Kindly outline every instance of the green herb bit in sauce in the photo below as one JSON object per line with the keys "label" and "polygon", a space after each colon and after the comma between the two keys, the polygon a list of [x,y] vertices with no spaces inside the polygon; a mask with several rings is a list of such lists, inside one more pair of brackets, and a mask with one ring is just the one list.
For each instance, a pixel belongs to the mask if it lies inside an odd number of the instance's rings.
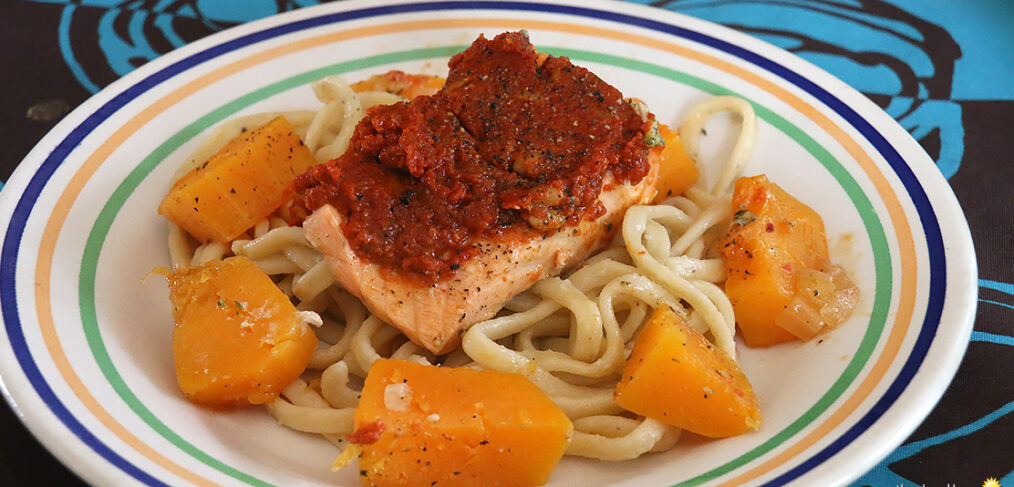
{"label": "green herb bit in sauce", "polygon": [[658,146],[664,146],[665,142],[664,138],[660,134],[657,121],[653,120],[650,128],[645,135],[645,139],[646,145],[650,148]]}
{"label": "green herb bit in sauce", "polygon": [[731,222],[735,225],[744,225],[752,222],[756,220],[756,217],[753,213],[746,209],[742,209],[737,211],[734,215],[733,222]]}

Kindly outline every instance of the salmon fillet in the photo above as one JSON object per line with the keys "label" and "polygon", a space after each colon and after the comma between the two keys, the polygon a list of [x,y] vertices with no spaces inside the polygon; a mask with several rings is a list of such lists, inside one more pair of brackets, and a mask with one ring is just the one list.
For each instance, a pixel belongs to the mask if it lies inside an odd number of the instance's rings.
{"label": "salmon fillet", "polygon": [[658,135],[652,115],[624,99],[620,91],[567,59],[537,54],[524,33],[504,33],[490,41],[480,36],[470,48],[450,59],[448,79],[439,92],[397,104],[374,107],[358,125],[347,152],[339,158],[314,167],[296,179],[297,204],[313,212],[303,223],[308,241],[323,253],[337,282],[360,299],[378,317],[403,331],[412,341],[435,353],[447,352],[458,344],[460,331],[477,322],[493,317],[508,300],[541,279],[562,273],[605,245],[619,229],[623,214],[631,205],[647,203],[654,197],[660,150],[649,149],[649,134]]}
{"label": "salmon fillet", "polygon": [[361,299],[370,311],[384,321],[400,329],[410,340],[436,354],[446,353],[454,349],[460,341],[460,332],[475,323],[489,319],[502,309],[506,302],[541,279],[558,275],[581,262],[607,244],[621,225],[623,215],[630,206],[649,202],[654,197],[658,166],[654,163],[648,176],[636,185],[624,184],[602,193],[600,199],[607,212],[595,221],[584,221],[546,238],[536,237],[528,241],[508,246],[492,241],[477,243],[484,250],[461,266],[452,278],[429,285],[423,285],[386,272],[377,264],[366,262],[353,251],[340,228],[344,217],[329,204],[316,210],[303,224],[308,241],[324,255],[337,282],[348,291]]}

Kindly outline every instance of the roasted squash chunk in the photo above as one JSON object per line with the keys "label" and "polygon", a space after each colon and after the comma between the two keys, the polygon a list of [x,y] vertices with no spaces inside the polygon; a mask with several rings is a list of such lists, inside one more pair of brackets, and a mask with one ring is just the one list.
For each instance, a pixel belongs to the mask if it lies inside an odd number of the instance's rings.
{"label": "roasted squash chunk", "polygon": [[659,151],[659,172],[655,202],[660,202],[672,196],[677,196],[686,192],[699,178],[699,171],[693,159],[689,156],[681,139],[677,132],[673,131],[663,124],[658,124],[659,133],[664,141],[664,146],[653,149]]}
{"label": "roasted squash chunk", "polygon": [[177,224],[202,243],[231,241],[268,216],[291,198],[293,179],[317,162],[285,118],[280,116],[261,127],[236,137],[217,153],[176,182],[160,205],[158,212]]}
{"label": "roasted squash chunk", "polygon": [[682,317],[667,306],[662,306],[655,311],[636,342],[624,368],[622,378],[616,388],[614,399],[619,406],[630,411],[704,436],[716,438],[738,435],[758,427],[761,419],[757,398],[749,382],[736,363],[724,352],[712,344],[701,334],[686,324]]}
{"label": "roasted squash chunk", "polygon": [[189,401],[217,409],[269,402],[304,371],[317,344],[317,337],[299,317],[296,309],[266,274],[245,257],[233,257],[174,273],[168,273],[170,294],[175,322],[173,337],[173,352],[178,384]]}
{"label": "roasted squash chunk", "polygon": [[381,91],[402,96],[410,100],[418,96],[435,94],[442,88],[446,80],[442,77],[418,74],[408,74],[397,70],[393,70],[385,73],[372,76],[365,80],[354,83],[350,86],[355,92]]}
{"label": "roasted squash chunk", "polygon": [[421,365],[404,361],[381,359],[374,363],[369,372],[355,416],[356,431],[351,437],[353,442],[362,444],[363,451],[359,459],[359,473],[363,486],[474,486],[531,486],[544,484],[568,445],[572,432],[572,424],[561,410],[543,393],[524,377],[515,374]]}
{"label": "roasted squash chunk", "polygon": [[733,306],[738,324],[748,346],[767,346],[800,338],[809,339],[822,330],[836,327],[850,315],[858,299],[858,289],[841,269],[832,266],[829,257],[823,221],[817,213],[761,175],[737,179],[732,202],[734,217],[728,233],[719,243],[719,251],[724,260],[727,274],[725,290]]}

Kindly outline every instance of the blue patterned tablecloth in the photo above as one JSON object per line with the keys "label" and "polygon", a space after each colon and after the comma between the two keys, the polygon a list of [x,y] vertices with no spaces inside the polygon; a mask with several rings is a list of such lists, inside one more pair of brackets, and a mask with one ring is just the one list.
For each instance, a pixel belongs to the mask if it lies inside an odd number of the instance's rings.
{"label": "blue patterned tablecloth", "polygon": [[[1014,0],[674,0],[643,3],[724,24],[778,45],[829,71],[867,95],[901,123],[927,150],[955,191],[969,221],[975,243],[981,280],[978,312],[969,349],[952,385],[927,419],[903,445],[855,482],[854,486],[981,486],[988,477],[998,478],[1001,485],[1014,487],[1014,267],[1011,260],[1014,236],[1014,70]],[[0,77],[4,89],[0,91],[0,139],[7,149],[0,154],[0,185],[29,150],[63,115],[107,84],[153,58],[196,39],[243,22],[318,3],[313,0],[20,0],[0,1]],[[80,485],[80,481],[47,453],[4,405],[0,408],[0,485]]]}

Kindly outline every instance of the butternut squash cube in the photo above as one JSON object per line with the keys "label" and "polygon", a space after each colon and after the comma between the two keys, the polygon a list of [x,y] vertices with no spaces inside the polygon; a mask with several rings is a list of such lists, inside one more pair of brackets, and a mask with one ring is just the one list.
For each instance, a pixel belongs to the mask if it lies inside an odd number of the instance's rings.
{"label": "butternut squash cube", "polygon": [[418,96],[428,96],[437,93],[443,86],[446,80],[442,77],[419,74],[409,74],[395,69],[382,74],[374,75],[365,80],[354,83],[349,86],[356,92],[381,91],[402,96],[410,100]]}
{"label": "butternut squash cube", "polygon": [[353,442],[364,443],[359,462],[360,479],[365,486],[532,486],[544,484],[569,443],[573,427],[566,415],[543,393],[523,376],[498,372],[422,365],[404,361],[381,359],[374,363],[369,372],[355,416],[356,431],[351,438]]}
{"label": "butternut squash cube", "polygon": [[712,344],[701,334],[686,324],[682,318],[666,305],[656,309],[634,346],[615,391],[614,400],[621,408],[705,436],[715,438],[734,436],[758,427],[761,420],[757,399],[749,382],[736,363],[724,352]]}
{"label": "butternut squash cube", "polygon": [[173,336],[173,352],[178,384],[189,401],[216,409],[269,402],[304,371],[318,340],[313,331],[298,318],[297,311],[288,298],[265,273],[245,257],[233,257],[168,275],[175,324]]}
{"label": "butternut squash cube", "polygon": [[776,319],[782,311],[787,309],[797,291],[797,276],[802,269],[827,270],[830,265],[823,221],[816,212],[787,193],[763,175],[741,178],[736,181],[732,203],[734,217],[728,233],[719,243],[719,251],[724,260],[727,276],[725,291],[733,306],[737,322],[747,345],[755,347],[771,345],[796,339],[794,335],[776,323]]}
{"label": "butternut squash cube", "polygon": [[213,241],[225,243],[231,241],[268,216],[293,196],[292,181],[309,167],[316,164],[316,160],[284,117],[280,116],[261,127],[238,136],[227,144],[217,153],[176,182],[160,205],[158,212],[177,224],[202,243]]}
{"label": "butternut squash cube", "polygon": [[659,163],[659,175],[656,185],[657,193],[655,199],[656,203],[673,196],[677,196],[686,192],[699,178],[699,171],[694,161],[688,154],[682,141],[677,132],[662,124],[658,124],[658,130],[664,141],[664,146],[651,149],[657,152]]}

